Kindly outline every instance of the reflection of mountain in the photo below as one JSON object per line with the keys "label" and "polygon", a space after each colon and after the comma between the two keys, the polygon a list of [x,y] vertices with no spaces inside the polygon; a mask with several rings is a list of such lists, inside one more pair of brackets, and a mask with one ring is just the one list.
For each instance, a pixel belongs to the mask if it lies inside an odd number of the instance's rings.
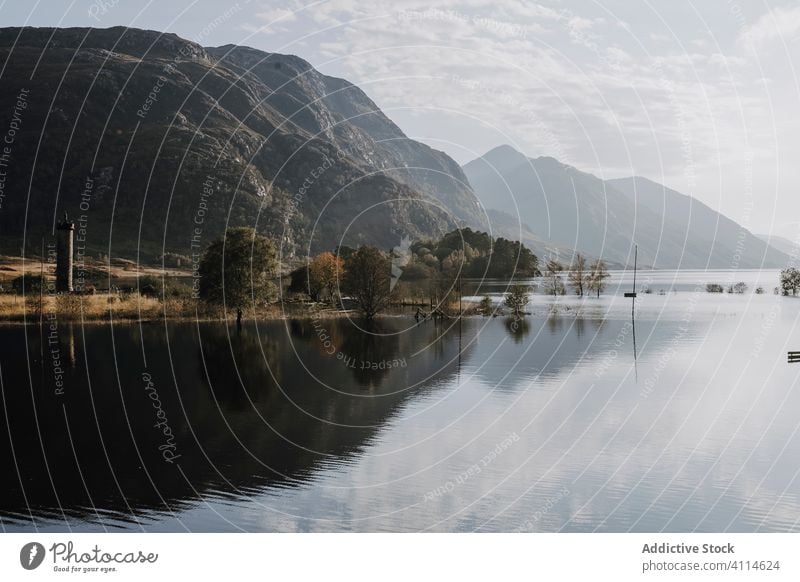
{"label": "reflection of mountain", "polygon": [[[354,350],[372,344],[358,359],[379,358],[388,361],[405,358],[407,366],[358,370],[359,385],[353,387],[353,370],[323,347],[311,323],[270,322],[243,329],[241,334],[216,324],[178,324],[170,327],[168,342],[162,327],[115,327],[113,335],[107,326],[88,326],[83,333],[63,327],[59,335],[64,373],[64,396],[54,396],[53,364],[46,351],[42,362],[38,327],[0,328],[5,354],[2,371],[5,414],[0,429],[0,466],[7,480],[0,507],[2,518],[27,522],[64,519],[133,520],[150,511],[163,512],[181,508],[203,496],[230,496],[274,486],[294,486],[310,480],[322,464],[340,463],[357,454],[405,402],[457,371],[459,341],[457,330],[445,333],[434,349],[424,349],[443,330],[430,323],[401,332],[409,320],[383,321],[382,332],[393,334],[348,342]],[[176,453],[181,455],[174,465],[164,462],[159,449],[167,440],[157,427],[158,411],[141,375],[149,372],[163,413],[175,437]],[[330,336],[354,338],[357,333],[348,321],[324,321]],[[147,367],[143,364],[141,346],[146,348]],[[326,386],[313,379],[324,378]]]}

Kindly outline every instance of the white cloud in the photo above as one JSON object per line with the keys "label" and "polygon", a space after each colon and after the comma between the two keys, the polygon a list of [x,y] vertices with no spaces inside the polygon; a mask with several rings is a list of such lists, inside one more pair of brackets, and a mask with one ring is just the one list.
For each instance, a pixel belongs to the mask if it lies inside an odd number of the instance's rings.
{"label": "white cloud", "polygon": [[[785,74],[774,68],[765,69],[736,38],[746,36],[761,43],[800,31],[800,8],[780,8],[753,21],[716,19],[711,30],[689,10],[666,27],[649,25],[632,8],[602,17],[585,5],[569,0],[537,3],[520,0],[440,0],[432,9],[429,0],[371,0],[331,0],[322,2],[286,0],[286,33],[270,29],[268,50],[299,53],[324,72],[346,78],[362,87],[400,126],[422,128],[424,139],[454,144],[449,150],[463,162],[468,151],[478,155],[500,143],[510,143],[532,155],[552,155],[581,168],[636,168],[658,180],[673,179],[669,186],[686,189],[681,181],[689,164],[710,177],[697,193],[709,192],[705,201],[715,206],[721,195],[717,172],[740,165],[745,146],[760,161],[776,150],[775,119],[789,119],[795,105],[775,104],[772,96],[785,90]],[[285,12],[262,10],[252,24],[265,24]],[[781,151],[795,150],[795,134],[781,135]],[[770,84],[754,81],[766,77]]]}
{"label": "white cloud", "polygon": [[781,40],[788,43],[795,40],[800,32],[800,5],[791,7],[778,7],[763,15],[754,23],[743,30],[740,36],[740,44],[758,46],[772,41]]}

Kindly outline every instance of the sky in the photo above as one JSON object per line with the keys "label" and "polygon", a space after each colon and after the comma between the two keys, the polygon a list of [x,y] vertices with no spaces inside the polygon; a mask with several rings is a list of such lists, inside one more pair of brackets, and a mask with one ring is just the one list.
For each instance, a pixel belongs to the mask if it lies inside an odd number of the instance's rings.
{"label": "sky", "polygon": [[409,136],[444,151],[463,164],[504,143],[532,157],[549,156],[605,179],[638,174],[693,196],[757,233],[769,233],[800,241],[800,76],[800,2],[763,0],[579,1],[563,0],[242,0],[224,3],[208,0],[139,1],[121,0],[0,0],[1,26],[129,26],[175,33],[208,47],[232,43],[301,56],[324,73],[346,79],[360,86]]}

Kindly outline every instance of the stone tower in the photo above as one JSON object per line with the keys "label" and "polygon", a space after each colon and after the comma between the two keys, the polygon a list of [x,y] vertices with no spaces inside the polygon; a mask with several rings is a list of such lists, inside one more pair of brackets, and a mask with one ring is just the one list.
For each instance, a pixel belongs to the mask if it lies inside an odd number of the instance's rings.
{"label": "stone tower", "polygon": [[63,221],[58,222],[57,227],[56,254],[56,292],[73,292],[73,241],[74,223],[69,221],[66,211]]}

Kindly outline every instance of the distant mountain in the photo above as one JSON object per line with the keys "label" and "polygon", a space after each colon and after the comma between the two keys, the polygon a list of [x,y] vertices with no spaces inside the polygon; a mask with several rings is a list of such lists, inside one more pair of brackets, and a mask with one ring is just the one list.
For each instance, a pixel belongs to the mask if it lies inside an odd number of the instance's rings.
{"label": "distant mountain", "polygon": [[639,245],[639,265],[656,268],[741,268],[778,267],[787,261],[786,255],[753,235],[748,230],[713,210],[699,201],[644,178],[629,178],[605,181],[548,157],[530,159],[509,146],[500,146],[464,166],[464,170],[476,194],[485,206],[519,216],[535,235],[545,241],[624,265],[633,263],[634,243]]}
{"label": "distant mountain", "polygon": [[120,27],[107,29],[0,28],[0,60],[3,64],[0,88],[0,128],[18,125],[8,165],[0,217],[0,247],[7,252],[39,253],[41,237],[50,238],[55,221],[66,212],[81,223],[86,252],[151,259],[168,252],[186,256],[201,250],[229,226],[249,225],[282,240],[284,256],[364,242],[391,248],[406,237],[439,236],[463,223],[488,231],[490,226],[460,167],[445,154],[406,137],[361,90],[346,81],[322,75],[301,58],[234,46],[205,48],[171,34]]}
{"label": "distant mountain", "polygon": [[800,256],[800,244],[793,242],[787,238],[774,235],[760,234],[756,234],[756,236],[774,248],[792,257],[793,256],[797,257]]}

